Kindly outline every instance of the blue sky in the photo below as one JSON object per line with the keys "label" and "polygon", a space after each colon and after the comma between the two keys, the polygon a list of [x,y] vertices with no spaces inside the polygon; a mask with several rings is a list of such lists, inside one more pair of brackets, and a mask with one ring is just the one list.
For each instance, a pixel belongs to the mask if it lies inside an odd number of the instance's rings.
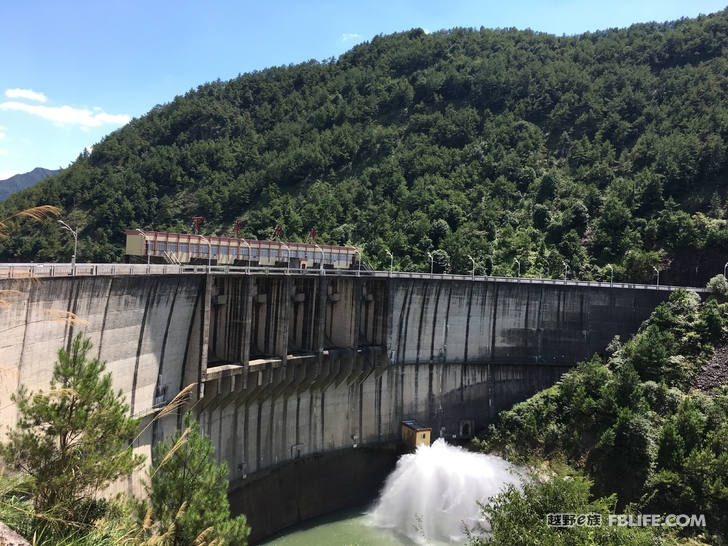
{"label": "blue sky", "polygon": [[82,151],[128,121],[207,81],[229,79],[243,73],[268,67],[338,56],[356,44],[374,36],[420,27],[428,31],[459,27],[505,27],[528,28],[560,35],[624,26],[639,22],[672,20],[722,10],[728,0],[438,0],[309,1],[273,0],[262,2],[223,0],[194,1],[183,0],[1,0],[0,5],[0,180],[41,167],[52,169],[68,167]]}

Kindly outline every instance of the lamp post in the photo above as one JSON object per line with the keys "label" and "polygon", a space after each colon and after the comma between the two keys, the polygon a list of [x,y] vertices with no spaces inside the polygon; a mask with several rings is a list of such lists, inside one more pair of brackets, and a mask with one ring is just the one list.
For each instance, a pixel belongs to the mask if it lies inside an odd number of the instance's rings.
{"label": "lamp post", "polygon": [[466,256],[470,259],[473,265],[471,277],[471,280],[474,280],[475,265],[475,261],[470,255]]}
{"label": "lamp post", "polygon": [[430,262],[430,278],[434,277],[433,276],[434,260],[433,255],[429,252],[427,252]]}
{"label": "lamp post", "polygon": [[286,273],[288,274],[290,270],[290,249],[285,243],[281,242],[280,243],[281,245],[286,248],[287,252],[287,260]]}
{"label": "lamp post", "polygon": [[613,286],[613,266],[610,264],[608,264],[608,268],[609,267],[611,271],[610,278],[610,286]]}
{"label": "lamp post", "polygon": [[[323,263],[324,255],[323,251],[318,245],[314,243],[315,249],[318,249],[321,253],[321,259],[320,266],[320,270],[323,270]],[[315,250],[314,252],[314,263],[315,261]]]}
{"label": "lamp post", "polygon": [[726,276],[726,270],[728,267],[728,262],[726,262],[726,264],[724,266],[724,272],[723,274],[725,278]]}
{"label": "lamp post", "polygon": [[567,280],[569,267],[566,263],[566,262],[562,260],[562,264],[564,267],[564,281],[566,281]]}
{"label": "lamp post", "polygon": [[514,258],[514,260],[517,264],[518,266],[518,270],[517,277],[520,278],[520,261],[516,258]]}
{"label": "lamp post", "polygon": [[654,266],[653,265],[653,270],[656,272],[657,276],[656,283],[656,287],[659,288],[659,275],[660,273],[658,269]]}
{"label": "lamp post", "polygon": [[390,257],[390,277],[392,276],[393,268],[393,254],[388,250],[386,250],[387,255]]}
{"label": "lamp post", "polygon": [[71,264],[74,269],[76,264],[77,248],[77,231],[73,230],[68,224],[61,220],[56,221],[61,224],[63,229],[67,230],[73,235],[74,239],[74,251],[71,260]]}
{"label": "lamp post", "polygon": [[250,264],[252,257],[252,249],[249,243],[244,239],[242,239],[242,241],[248,248],[247,272],[248,276],[250,273]]}
{"label": "lamp post", "polygon": [[357,265],[358,267],[357,272],[357,276],[361,276],[361,252],[359,248],[358,247],[354,247],[357,257]]}
{"label": "lamp post", "polygon": [[146,250],[147,258],[147,263],[148,267],[150,265],[150,261],[149,244],[148,238],[146,233],[140,229],[137,228],[134,230],[138,232],[144,237]]}
{"label": "lamp post", "polygon": [[211,267],[211,244],[208,239],[201,235],[198,235],[198,237],[208,244],[208,274],[210,273]]}

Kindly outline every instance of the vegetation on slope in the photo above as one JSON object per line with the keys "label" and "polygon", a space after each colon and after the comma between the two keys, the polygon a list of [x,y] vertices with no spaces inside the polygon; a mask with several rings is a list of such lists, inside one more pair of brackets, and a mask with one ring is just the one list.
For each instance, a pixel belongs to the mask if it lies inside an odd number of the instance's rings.
{"label": "vegetation on slope", "polygon": [[[536,476],[522,484],[520,488],[510,484],[481,509],[488,528],[483,525],[471,531],[467,546],[526,546],[537,545],[560,546],[676,546],[700,546],[706,543],[687,540],[679,536],[673,528],[658,528],[650,526],[619,526],[612,518],[612,525],[608,517],[615,512],[615,497],[592,498],[589,481],[580,476],[566,475],[540,479]],[[579,520],[579,525],[554,518],[554,513],[589,515]]]}
{"label": "vegetation on slope", "polygon": [[[566,462],[593,480],[591,491],[596,498],[614,496],[617,514],[632,509],[647,514],[706,514],[707,531],[715,544],[728,539],[728,386],[709,395],[690,388],[717,346],[725,343],[728,333],[728,309],[724,291],[702,305],[696,294],[681,290],[673,293],[669,301],[658,306],[636,336],[623,344],[616,340],[610,345],[610,355],[605,366],[598,358],[582,364],[564,376],[558,384],[500,414],[481,443],[482,448],[502,453],[510,458],[535,464],[545,460]],[[726,281],[720,274],[710,285],[725,287]]]}
{"label": "vegetation on slope", "polygon": [[[728,119],[728,11],[708,16],[562,37],[521,30],[457,29],[428,34],[419,29],[372,39],[336,59],[270,69],[203,85],[115,131],[57,176],[9,198],[0,208],[0,218],[38,203],[62,206],[70,222],[80,227],[79,260],[121,260],[125,228],[187,231],[194,215],[204,216],[203,233],[230,233],[234,219],[243,219],[243,237],[269,238],[276,223],[283,226],[286,240],[304,240],[314,226],[322,242],[360,245],[373,265],[388,264],[387,250],[393,251],[398,269],[428,270],[427,252],[437,251],[437,269],[468,273],[471,254],[476,260],[478,273],[515,275],[519,259],[522,275],[562,277],[564,261],[573,275],[582,279],[610,279],[612,264],[615,280],[650,280],[656,267],[665,270],[663,282],[704,282],[722,268],[728,235],[725,221]],[[67,260],[72,252],[70,238],[55,225],[36,232],[24,227],[0,246],[0,261]]]}

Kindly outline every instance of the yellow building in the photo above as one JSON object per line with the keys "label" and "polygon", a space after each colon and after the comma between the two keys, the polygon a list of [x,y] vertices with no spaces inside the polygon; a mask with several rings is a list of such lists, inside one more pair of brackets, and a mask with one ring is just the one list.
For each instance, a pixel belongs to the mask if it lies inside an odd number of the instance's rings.
{"label": "yellow building", "polygon": [[426,445],[430,445],[431,441],[431,428],[422,426],[416,420],[404,420],[401,424],[401,432],[402,440],[408,445],[412,447],[416,447],[423,444]]}

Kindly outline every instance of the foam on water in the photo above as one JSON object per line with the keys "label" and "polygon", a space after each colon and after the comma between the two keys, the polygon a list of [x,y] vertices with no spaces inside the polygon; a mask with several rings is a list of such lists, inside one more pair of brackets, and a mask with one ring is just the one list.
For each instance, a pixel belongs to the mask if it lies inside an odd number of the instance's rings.
{"label": "foam on water", "polygon": [[[465,541],[464,525],[471,529],[475,527],[480,518],[479,502],[485,503],[508,483],[519,484],[520,480],[516,467],[497,457],[468,451],[448,444],[439,438],[432,446],[419,446],[415,453],[401,457],[394,472],[387,479],[379,499],[370,515],[371,523],[378,527],[387,528],[406,535],[415,542],[424,543],[426,539],[448,543]],[[417,529],[420,519],[421,530]]]}

